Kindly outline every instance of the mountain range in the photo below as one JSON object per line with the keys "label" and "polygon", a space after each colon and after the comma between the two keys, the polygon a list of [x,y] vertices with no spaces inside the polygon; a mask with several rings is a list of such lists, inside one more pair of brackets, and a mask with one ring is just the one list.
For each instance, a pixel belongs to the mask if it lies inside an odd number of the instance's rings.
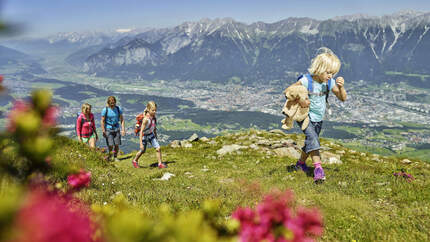
{"label": "mountain range", "polygon": [[340,74],[351,80],[398,81],[402,76],[387,76],[388,73],[416,74],[410,78],[417,86],[429,86],[430,63],[426,60],[430,50],[430,13],[404,11],[395,14],[379,17],[373,17],[365,15],[355,15],[338,17],[326,20],[318,20],[310,18],[290,18],[273,23],[258,22],[250,24],[241,23],[229,18],[211,20],[206,18],[196,22],[186,22],[173,28],[153,29],[121,35],[90,35],[85,38],[70,34],[57,37],[43,43],[62,47],[70,52],[65,61],[82,68],[85,73],[99,76],[173,80],[208,80],[216,82],[226,82],[230,80],[239,80],[243,83],[251,83],[292,78],[305,71],[320,46],[331,48],[339,57],[343,64]]}

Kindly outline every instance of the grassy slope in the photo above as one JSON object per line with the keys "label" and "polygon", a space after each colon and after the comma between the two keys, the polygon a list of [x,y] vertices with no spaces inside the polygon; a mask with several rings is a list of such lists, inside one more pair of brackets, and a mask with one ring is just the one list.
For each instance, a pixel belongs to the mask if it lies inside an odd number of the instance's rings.
{"label": "grassy slope", "polygon": [[[379,157],[379,162],[372,160],[375,156],[350,150],[339,145],[323,140],[322,144],[333,152],[342,150],[346,152],[341,158],[343,165],[324,165],[327,179],[324,185],[315,185],[310,177],[301,172],[287,172],[286,167],[296,161],[291,158],[273,156],[264,152],[247,149],[237,154],[231,154],[220,157],[215,152],[225,144],[251,145],[252,141],[246,137],[254,134],[269,140],[293,139],[299,143],[303,142],[303,136],[290,135],[286,136],[252,130],[244,133],[213,138],[217,143],[213,145],[199,141],[194,143],[192,148],[162,148],[164,159],[170,164],[168,169],[161,170],[148,166],[156,161],[154,149],[150,149],[140,160],[143,169],[133,169],[129,157],[119,162],[106,163],[101,159],[101,155],[91,152],[87,147],[65,138],[60,138],[57,144],[60,148],[53,159],[67,160],[78,165],[82,164],[92,172],[93,178],[91,187],[78,194],[89,202],[100,204],[111,202],[116,193],[123,193],[130,202],[150,213],[161,203],[167,203],[177,210],[186,210],[199,207],[202,201],[209,198],[222,200],[222,211],[226,217],[238,206],[254,206],[256,202],[260,201],[263,194],[274,188],[293,190],[300,205],[319,207],[323,213],[325,225],[324,241],[382,241],[425,241],[430,239],[430,181],[430,165],[420,161],[414,161],[409,164],[403,164],[397,158]],[[404,168],[416,178],[411,183],[402,178],[395,178],[392,173]],[[167,181],[153,180],[160,177],[166,172],[172,173],[176,176]]]}

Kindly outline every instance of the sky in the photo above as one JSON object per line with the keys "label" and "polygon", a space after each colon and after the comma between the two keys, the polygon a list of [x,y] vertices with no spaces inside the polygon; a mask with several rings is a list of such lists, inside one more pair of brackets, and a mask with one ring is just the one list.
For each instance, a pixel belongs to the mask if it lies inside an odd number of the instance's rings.
{"label": "sky", "polygon": [[259,0],[167,0],[0,0],[0,21],[13,24],[21,27],[20,35],[39,37],[59,32],[86,31],[102,31],[106,30],[138,28],[138,29],[151,28],[173,27],[187,21],[197,21],[204,18],[212,19],[230,17],[237,21],[248,24],[259,21],[270,23],[276,22],[291,17],[309,17],[320,20],[324,20],[335,17],[360,13],[375,16],[387,15],[404,10],[412,10],[426,12],[430,12],[430,0]]}

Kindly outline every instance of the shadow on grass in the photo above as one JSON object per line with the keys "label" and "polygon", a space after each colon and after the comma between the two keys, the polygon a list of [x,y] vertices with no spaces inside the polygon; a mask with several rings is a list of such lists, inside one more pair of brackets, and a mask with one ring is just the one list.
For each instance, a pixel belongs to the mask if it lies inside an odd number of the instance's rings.
{"label": "shadow on grass", "polygon": [[[300,172],[303,170],[296,168],[296,164],[291,164],[286,167],[288,173],[289,172]],[[308,172],[307,170],[306,174],[308,177],[313,177],[314,175],[314,167],[309,167]],[[322,168],[326,171],[331,171],[338,172],[339,170],[339,168],[334,168],[324,167]]]}
{"label": "shadow on grass", "polygon": [[[149,168],[158,168],[158,162],[156,162],[151,164],[150,163]],[[163,162],[166,166],[167,165],[168,168],[169,164],[174,163],[176,163],[176,161],[165,161]]]}

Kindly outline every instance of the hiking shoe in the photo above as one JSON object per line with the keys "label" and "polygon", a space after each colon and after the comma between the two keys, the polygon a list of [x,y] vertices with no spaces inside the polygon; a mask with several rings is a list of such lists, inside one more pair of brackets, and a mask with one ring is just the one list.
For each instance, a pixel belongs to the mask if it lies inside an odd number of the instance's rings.
{"label": "hiking shoe", "polygon": [[325,180],[325,176],[324,171],[322,167],[316,167],[314,170],[314,180],[316,183],[323,182]]}
{"label": "hiking shoe", "polygon": [[132,160],[132,164],[134,168],[140,168],[138,164],[139,163],[134,160]]}
{"label": "hiking shoe", "polygon": [[295,166],[295,169],[296,171],[301,170],[306,173],[309,172],[309,168],[306,164],[305,162],[301,163],[300,164],[298,160]]}
{"label": "hiking shoe", "polygon": [[163,168],[167,168],[167,164],[163,163],[160,163],[158,166],[158,168],[162,169]]}

